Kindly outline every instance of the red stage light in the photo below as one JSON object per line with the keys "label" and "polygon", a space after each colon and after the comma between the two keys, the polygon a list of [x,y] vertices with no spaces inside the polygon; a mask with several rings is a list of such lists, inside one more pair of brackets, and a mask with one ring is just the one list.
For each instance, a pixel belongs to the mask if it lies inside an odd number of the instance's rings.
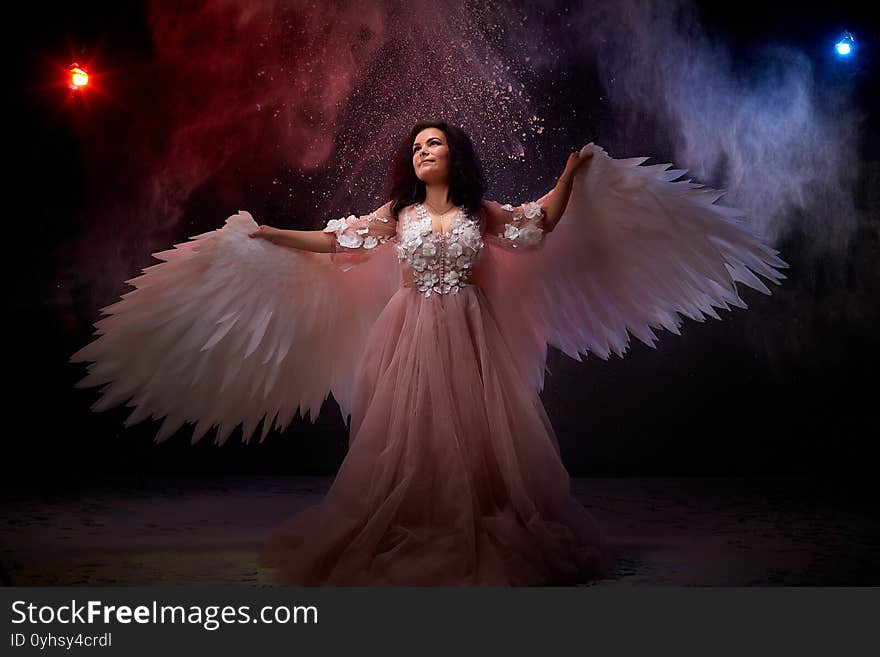
{"label": "red stage light", "polygon": [[78,90],[87,86],[89,81],[89,74],[76,63],[74,63],[69,67],[70,79],[70,88],[74,90]]}

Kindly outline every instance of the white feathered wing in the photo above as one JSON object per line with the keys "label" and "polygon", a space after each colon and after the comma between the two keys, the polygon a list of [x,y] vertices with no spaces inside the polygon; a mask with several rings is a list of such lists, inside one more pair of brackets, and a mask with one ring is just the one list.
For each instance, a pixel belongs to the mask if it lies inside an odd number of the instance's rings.
{"label": "white feathered wing", "polygon": [[786,277],[776,270],[789,266],[738,220],[743,213],[715,203],[724,193],[686,180],[673,183],[686,172],[672,169],[670,164],[640,166],[647,158],[615,160],[599,147],[591,144],[583,148],[582,155],[592,148],[593,158],[576,173],[569,203],[556,229],[545,237],[542,248],[517,253],[502,248],[489,238],[481,269],[481,284],[522,373],[538,391],[542,390],[548,343],[576,360],[590,352],[606,360],[612,352],[622,357],[629,346],[629,333],[654,348],[655,329],[664,328],[678,335],[683,316],[702,322],[708,316],[719,318],[714,308],[747,307],[734,285],[739,282],[770,295],[770,291],[756,274],[776,284]]}
{"label": "white feathered wing", "polygon": [[228,218],[224,227],[197,236],[153,256],[164,262],[144,269],[142,275],[127,282],[137,288],[101,311],[108,316],[95,324],[97,338],[70,358],[72,362],[92,361],[88,374],[76,387],[104,386],[93,410],[103,411],[127,401],[136,408],[124,423],[129,426],[147,418],[166,418],[156,437],[157,443],[171,436],[186,422],[197,423],[192,439],[195,443],[213,426],[219,426],[215,442],[223,443],[238,424],[243,423],[243,438],[248,441],[262,419],[262,440],[273,425],[282,430],[298,411],[314,420],[331,390],[345,419],[350,413],[353,378],[371,326],[400,284],[393,247],[383,245],[368,261],[345,273],[326,254],[290,249],[247,235],[258,228],[250,213],[242,212]]}

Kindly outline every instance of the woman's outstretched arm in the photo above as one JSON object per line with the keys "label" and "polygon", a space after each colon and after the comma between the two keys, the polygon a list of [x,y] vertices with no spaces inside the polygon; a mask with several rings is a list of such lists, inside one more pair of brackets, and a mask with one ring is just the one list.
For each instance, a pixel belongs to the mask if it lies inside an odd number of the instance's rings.
{"label": "woman's outstretched arm", "polygon": [[544,224],[544,229],[547,233],[553,230],[565,211],[570,196],[575,172],[587,161],[592,158],[592,150],[588,150],[584,155],[574,152],[569,155],[565,168],[553,189],[538,201],[545,213]]}
{"label": "woman's outstretched arm", "polygon": [[356,252],[360,253],[369,252],[379,243],[384,243],[396,235],[396,221],[389,212],[393,203],[389,202],[367,215],[359,216],[351,215],[345,218],[329,220],[323,230],[296,230],[280,229],[265,225],[260,225],[257,230],[248,234],[253,238],[262,238],[281,246],[321,253]]}
{"label": "woman's outstretched arm", "polygon": [[257,231],[249,233],[250,238],[262,238],[279,245],[309,251],[323,253],[330,253],[333,241],[334,235],[320,230],[294,230],[280,229],[265,225],[260,225]]}

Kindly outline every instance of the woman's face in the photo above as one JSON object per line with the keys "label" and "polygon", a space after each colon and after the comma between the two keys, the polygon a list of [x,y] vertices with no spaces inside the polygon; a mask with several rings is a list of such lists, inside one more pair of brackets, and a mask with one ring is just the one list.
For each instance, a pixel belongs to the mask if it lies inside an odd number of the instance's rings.
{"label": "woman's face", "polygon": [[416,134],[412,147],[412,159],[415,172],[417,177],[427,184],[448,182],[450,167],[450,156],[446,136],[442,130],[435,128],[428,128]]}

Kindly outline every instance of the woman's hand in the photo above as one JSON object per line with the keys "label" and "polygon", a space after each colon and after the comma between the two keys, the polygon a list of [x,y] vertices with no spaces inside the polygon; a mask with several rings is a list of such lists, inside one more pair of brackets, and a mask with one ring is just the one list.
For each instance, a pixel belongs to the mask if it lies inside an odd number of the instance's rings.
{"label": "woman's hand", "polygon": [[260,225],[257,230],[252,232],[247,235],[252,238],[262,238],[270,241],[276,232],[277,229],[270,226],[264,225]]}
{"label": "woman's hand", "polygon": [[581,151],[577,151],[570,154],[566,163],[565,168],[561,176],[562,179],[571,180],[576,172],[586,162],[593,157],[592,142],[587,146],[589,147],[583,155],[581,155]]}

